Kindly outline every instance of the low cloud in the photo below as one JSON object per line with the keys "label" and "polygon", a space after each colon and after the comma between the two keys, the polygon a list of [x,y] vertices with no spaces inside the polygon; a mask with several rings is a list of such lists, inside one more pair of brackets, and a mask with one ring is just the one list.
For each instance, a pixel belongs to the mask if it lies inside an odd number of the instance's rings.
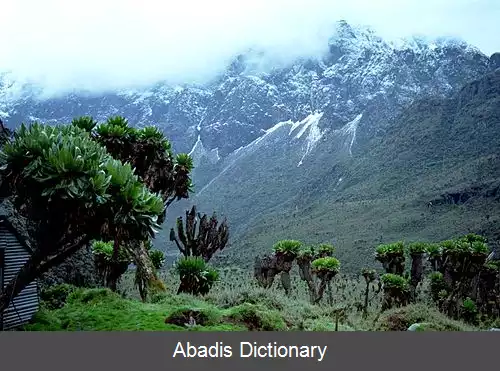
{"label": "low cloud", "polygon": [[174,84],[194,82],[202,83],[212,78],[224,68],[234,55],[253,47],[271,51],[282,60],[290,60],[299,56],[317,55],[325,50],[327,38],[332,34],[334,22],[344,19],[351,23],[372,26],[381,36],[391,39],[419,34],[432,37],[443,36],[459,37],[475,45],[488,55],[500,49],[498,22],[500,18],[500,1],[496,0],[344,0],[253,0],[249,1],[199,0],[167,1],[155,0],[74,0],[3,0],[0,39],[0,71],[9,71],[19,80],[36,82],[52,93],[63,92],[74,89],[97,91],[110,90],[150,84],[164,79]]}

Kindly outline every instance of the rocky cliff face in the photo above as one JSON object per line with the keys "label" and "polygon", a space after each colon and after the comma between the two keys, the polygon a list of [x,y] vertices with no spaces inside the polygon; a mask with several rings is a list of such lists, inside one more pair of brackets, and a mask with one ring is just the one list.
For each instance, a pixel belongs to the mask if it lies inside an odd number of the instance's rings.
{"label": "rocky cliff face", "polygon": [[261,136],[263,132],[282,120],[300,121],[310,114],[319,111],[324,112],[320,126],[339,128],[362,112],[369,111],[371,116],[382,118],[393,115],[403,106],[420,94],[444,95],[491,70],[499,63],[495,54],[491,59],[465,43],[452,40],[425,41],[417,39],[408,40],[397,45],[386,42],[369,29],[353,27],[341,21],[329,43],[329,52],[321,58],[296,61],[287,67],[262,69],[255,61],[267,57],[250,53],[240,56],[229,66],[226,73],[207,86],[170,87],[161,84],[142,91],[125,91],[95,96],[73,94],[55,99],[38,100],[33,92],[14,100],[15,94],[20,88],[4,74],[0,92],[0,109],[8,125],[15,125],[22,121],[39,120],[49,122],[66,122],[79,115],[91,115],[100,120],[114,114],[124,115],[137,125],[156,124],[167,132],[178,150],[188,152],[193,148],[199,137],[207,150],[218,149],[219,156],[223,157]]}
{"label": "rocky cliff face", "polygon": [[[162,128],[173,142],[175,150],[192,153],[197,165],[194,176],[196,195],[192,200],[206,209],[216,209],[229,215],[235,235],[266,235],[267,239],[255,242],[269,244],[269,239],[278,237],[278,226],[286,224],[281,217],[300,214],[307,215],[318,226],[323,218],[312,211],[322,209],[317,205],[332,202],[353,202],[362,198],[381,198],[410,192],[406,181],[409,175],[404,172],[388,174],[391,181],[367,183],[368,169],[382,165],[372,163],[369,155],[380,141],[395,151],[395,126],[405,126],[409,132],[423,133],[415,115],[399,116],[416,101],[440,101],[467,86],[455,100],[471,94],[477,99],[474,89],[483,92],[487,90],[467,84],[498,68],[500,61],[497,53],[490,58],[471,46],[456,40],[443,39],[433,40],[411,39],[396,44],[385,41],[370,30],[339,22],[335,34],[328,43],[328,53],[320,58],[298,60],[285,66],[261,68],[266,57],[254,51],[237,57],[222,76],[205,86],[172,87],[162,84],[140,91],[125,91],[92,96],[75,94],[49,99],[38,99],[34,93],[13,95],[19,88],[4,75],[0,81],[0,113],[8,125],[13,126],[23,121],[68,122],[75,116],[86,115],[102,120],[111,115],[123,115],[138,126],[154,124]],[[425,104],[422,109],[437,113],[427,123],[438,126],[454,113],[441,111],[432,104]],[[405,154],[397,155],[390,152],[384,163],[390,167],[393,161],[397,169],[404,162]],[[179,215],[186,203],[170,210],[170,215]],[[413,139],[406,134],[397,132],[411,144]],[[296,238],[312,237],[304,230]],[[422,138],[418,146],[429,145]],[[453,136],[448,143],[453,143],[457,137]]]}

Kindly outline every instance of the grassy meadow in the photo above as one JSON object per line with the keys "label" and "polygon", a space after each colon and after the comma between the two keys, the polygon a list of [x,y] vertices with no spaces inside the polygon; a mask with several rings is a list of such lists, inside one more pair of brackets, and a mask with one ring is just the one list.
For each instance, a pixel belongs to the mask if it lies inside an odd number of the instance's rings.
{"label": "grassy meadow", "polygon": [[78,289],[66,285],[64,295],[54,295],[54,300],[42,303],[42,308],[35,316],[32,323],[23,328],[29,331],[109,331],[113,330],[130,331],[295,331],[405,331],[412,323],[423,323],[427,331],[476,331],[490,327],[495,324],[485,323],[475,326],[450,319],[438,311],[429,299],[426,280],[420,288],[418,303],[381,312],[382,292],[378,292],[377,284],[370,284],[368,315],[364,316],[359,305],[364,302],[365,280],[340,275],[334,279],[331,292],[319,305],[309,304],[307,289],[296,273],[292,274],[292,291],[286,296],[277,279],[271,289],[260,288],[253,279],[251,272],[237,268],[227,268],[220,271],[220,278],[208,295],[201,297],[176,293],[179,282],[173,271],[163,270],[161,275],[167,286],[167,292],[152,295],[146,304],[140,301],[138,292],[134,287],[134,274],[131,270],[122,278],[119,293],[114,293],[107,289]]}

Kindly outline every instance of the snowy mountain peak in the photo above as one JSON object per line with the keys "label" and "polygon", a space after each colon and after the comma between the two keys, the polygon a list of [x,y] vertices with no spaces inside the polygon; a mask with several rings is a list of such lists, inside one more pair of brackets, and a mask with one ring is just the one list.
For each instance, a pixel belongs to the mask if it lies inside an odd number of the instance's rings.
{"label": "snowy mountain peak", "polygon": [[0,110],[2,117],[8,117],[7,124],[13,126],[32,117],[49,122],[69,122],[74,116],[91,115],[100,120],[110,115],[121,114],[139,126],[154,124],[164,130],[171,139],[176,150],[198,155],[207,154],[216,148],[221,159],[256,140],[278,123],[288,122],[299,123],[309,116],[310,129],[306,132],[312,146],[328,130],[339,130],[363,111],[363,120],[358,126],[367,126],[364,134],[368,136],[380,129],[370,126],[370,122],[381,117],[389,119],[417,97],[424,95],[445,96],[465,83],[481,76],[497,64],[476,49],[460,41],[449,39],[428,40],[416,37],[396,43],[384,40],[368,27],[353,26],[345,22],[339,22],[328,43],[329,51],[323,58],[300,59],[286,66],[270,66],[263,51],[253,51],[236,57],[225,73],[207,86],[171,86],[159,83],[148,89],[130,90],[91,96],[74,94],[51,99],[38,100],[29,95],[22,98],[13,98],[23,90],[5,75],[0,76]]}

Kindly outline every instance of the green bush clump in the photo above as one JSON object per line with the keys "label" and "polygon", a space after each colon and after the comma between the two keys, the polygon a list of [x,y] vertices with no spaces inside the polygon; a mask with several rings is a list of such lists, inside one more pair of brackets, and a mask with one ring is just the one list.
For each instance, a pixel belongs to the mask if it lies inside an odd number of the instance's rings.
{"label": "green bush clump", "polygon": [[68,296],[67,301],[68,304],[87,304],[105,301],[106,300],[114,300],[120,298],[119,295],[106,288],[101,288],[99,289],[79,289],[75,290]]}
{"label": "green bush clump", "polygon": [[65,305],[70,294],[74,292],[77,288],[74,286],[67,284],[60,284],[41,290],[40,297],[43,306],[47,309],[52,310],[61,308]]}
{"label": "green bush clump", "polygon": [[299,253],[302,246],[302,244],[300,241],[292,240],[282,240],[278,242],[273,246],[273,249],[276,254],[277,253],[290,255],[297,256]]}
{"label": "green bush clump", "polygon": [[466,255],[469,253],[470,249],[470,245],[467,243],[463,241],[457,240],[447,240],[440,243],[442,248],[443,254],[445,254],[451,256],[461,256]]}
{"label": "green bush clump", "polygon": [[442,250],[440,244],[431,243],[433,244],[428,244],[426,247],[426,252],[430,255],[428,256],[432,258],[439,257],[442,255]]}
{"label": "green bush clump", "polygon": [[379,245],[376,250],[377,255],[378,257],[395,256],[400,256],[404,255],[404,243],[400,241],[395,243]]}
{"label": "green bush clump", "polygon": [[298,253],[297,255],[298,259],[307,260],[312,260],[316,253],[314,246],[306,246],[308,247],[301,248]]}
{"label": "green bush clump", "polygon": [[260,305],[244,303],[242,305],[232,308],[230,313],[227,317],[232,321],[244,324],[250,331],[282,331],[287,329],[286,323],[278,311],[266,308]]}
{"label": "green bush clump", "polygon": [[471,298],[468,297],[463,301],[462,306],[462,318],[467,322],[473,324],[477,323],[477,320],[478,312],[476,304]]}
{"label": "green bush clump", "polygon": [[404,291],[408,289],[408,280],[403,277],[399,275],[388,273],[390,274],[386,274],[382,275],[381,279],[384,286],[384,287],[391,288],[396,288],[402,291]]}
{"label": "green bush clump", "polygon": [[426,324],[425,330],[444,331],[471,331],[472,328],[461,322],[450,319],[447,316],[431,306],[423,304],[411,304],[406,306],[398,308],[393,308],[386,311],[380,316],[375,325],[375,330],[380,331],[407,331],[410,325],[417,323]]}
{"label": "green bush clump", "polygon": [[208,266],[206,262],[200,257],[194,257],[190,256],[180,258],[176,265],[175,269],[179,275],[181,282],[178,293],[189,293],[195,295],[207,295],[213,285],[219,278],[219,273],[214,269]]}
{"label": "green bush clump", "polygon": [[340,261],[337,259],[333,257],[322,257],[324,258],[319,258],[314,260],[311,264],[312,268],[314,272],[323,273],[338,273],[340,269]]}
{"label": "green bush clump", "polygon": [[159,250],[152,250],[149,252],[149,256],[153,265],[156,270],[160,269],[163,267],[165,260],[165,256],[163,252]]}
{"label": "green bush clump", "polygon": [[317,249],[319,255],[324,257],[327,256],[331,256],[335,251],[335,247],[332,245],[323,243],[318,246]]}
{"label": "green bush clump", "polygon": [[447,286],[442,273],[438,272],[434,272],[429,275],[430,281],[430,289],[431,297],[433,301],[438,302],[439,300],[442,296],[442,291],[447,292]]}
{"label": "green bush clump", "polygon": [[83,117],[76,118],[72,120],[71,124],[87,132],[91,132],[97,125],[98,123],[92,117],[88,116],[81,116]]}
{"label": "green bush clump", "polygon": [[428,244],[423,242],[413,242],[415,243],[411,243],[408,248],[410,254],[422,254],[426,252],[427,252]]}

